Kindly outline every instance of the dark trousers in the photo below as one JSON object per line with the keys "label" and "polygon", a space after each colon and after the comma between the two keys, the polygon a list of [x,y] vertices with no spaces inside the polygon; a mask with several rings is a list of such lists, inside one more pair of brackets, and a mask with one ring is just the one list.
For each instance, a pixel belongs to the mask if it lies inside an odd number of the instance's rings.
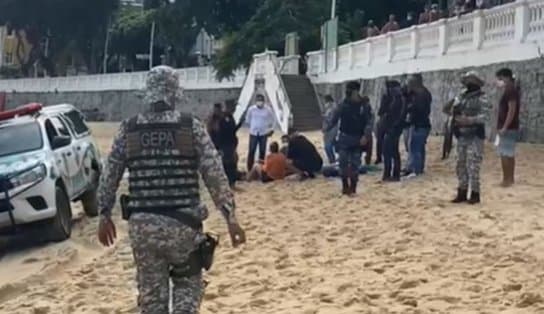
{"label": "dark trousers", "polygon": [[378,128],[376,134],[376,161],[378,162],[382,161],[382,159],[384,152],[384,145],[385,133],[383,129],[379,127]]}
{"label": "dark trousers", "polygon": [[229,186],[233,187],[238,178],[238,174],[237,163],[238,160],[236,152],[236,146],[227,146],[222,148],[222,159],[224,170],[229,182]]}
{"label": "dark trousers", "polygon": [[257,150],[257,146],[259,149],[259,160],[264,160],[266,156],[266,152],[268,136],[262,135],[260,136],[250,135],[249,148],[247,162],[248,171],[251,171],[254,165],[255,161],[255,154]]}
{"label": "dark trousers", "polygon": [[304,172],[312,178],[314,177],[316,173],[320,171],[323,165],[323,163],[322,162],[305,160],[294,159],[292,162],[294,167],[303,172]]}
{"label": "dark trousers", "polygon": [[367,145],[363,148],[365,153],[365,165],[370,165],[372,162],[372,158],[374,142],[374,141],[372,134],[369,138],[368,136],[368,141]]}
{"label": "dark trousers", "polygon": [[389,132],[391,133],[386,133],[384,137],[383,152],[384,169],[383,178],[386,179],[391,178],[398,179],[400,178],[401,164],[400,151],[399,153],[400,132]]}
{"label": "dark trousers", "polygon": [[340,149],[339,154],[339,162],[340,174],[342,178],[349,178],[356,182],[358,181],[359,171],[361,166],[361,162],[362,148],[352,148],[350,149]]}

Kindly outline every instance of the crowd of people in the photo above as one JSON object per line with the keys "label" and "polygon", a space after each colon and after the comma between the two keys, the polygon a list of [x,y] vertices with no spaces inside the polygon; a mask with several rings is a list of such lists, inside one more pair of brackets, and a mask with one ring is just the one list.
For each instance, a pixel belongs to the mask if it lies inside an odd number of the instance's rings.
{"label": "crowd of people", "polygon": [[372,19],[368,21],[366,26],[362,29],[362,39],[368,38],[411,27],[415,25],[431,23],[439,20],[443,18],[459,16],[470,13],[476,10],[481,10],[488,9],[495,6],[515,1],[513,0],[457,0],[454,5],[449,11],[441,10],[438,4],[427,4],[417,18],[415,12],[409,11],[403,21],[399,22],[394,14],[389,15],[388,20],[380,29]]}
{"label": "crowd of people", "polygon": [[[179,75],[172,67],[158,66],[148,72],[144,97],[148,110],[123,121],[114,139],[100,178],[97,194],[99,212],[98,239],[105,246],[112,246],[116,239],[116,227],[112,215],[121,181],[128,168],[128,194],[121,198],[122,216],[128,223],[129,236],[137,270],[138,304],[143,313],[167,313],[170,307],[173,312],[198,313],[204,289],[202,269],[210,269],[218,240],[212,235],[203,232],[203,221],[209,216],[206,207],[201,205],[201,181],[205,184],[217,209],[224,217],[232,243],[236,247],[246,242],[245,230],[238,224],[233,189],[237,180],[259,180],[266,183],[283,179],[292,174],[302,179],[314,179],[319,172],[336,168],[342,182],[342,194],[351,196],[356,193],[365,152],[365,164],[369,165],[375,134],[377,150],[377,163],[384,163],[383,182],[399,181],[401,175],[420,176],[425,173],[426,145],[431,127],[430,118],[432,97],[420,74],[411,75],[406,84],[388,79],[379,107],[376,124],[369,98],[361,94],[361,84],[357,81],[347,82],[344,100],[337,103],[330,95],[325,98],[327,106],[323,121],[324,148],[330,165],[324,167],[322,157],[313,143],[293,129],[282,137],[282,148],[276,141],[270,144],[270,153],[266,156],[267,142],[274,132],[276,121],[274,112],[267,104],[265,95],[258,95],[238,124],[234,119],[235,101],[215,105],[206,126],[193,116],[176,110],[176,106],[181,104]],[[475,72],[467,72],[461,79],[462,91],[444,106],[443,112],[448,115],[448,134],[453,133],[457,139],[457,194],[452,202],[474,204],[480,203],[480,174],[489,106],[483,87],[486,82]],[[503,68],[496,73],[497,83],[504,90],[498,106],[496,147],[501,158],[504,188],[514,185],[516,143],[520,126],[520,89],[510,68]],[[244,122],[250,128],[247,173],[238,170],[238,130]],[[405,171],[401,174],[400,139],[403,134],[408,155]],[[151,135],[165,140],[143,141]],[[255,164],[257,148],[260,157]]]}
{"label": "crowd of people", "polygon": [[[254,103],[246,110],[239,123],[235,122],[233,115],[236,103],[232,100],[227,101],[224,106],[216,103],[207,122],[207,129],[214,145],[222,157],[226,173],[231,187],[235,188],[236,181],[245,180],[250,181],[259,180],[265,183],[277,180],[281,180],[291,175],[296,175],[302,180],[315,178],[316,174],[322,170],[323,160],[314,144],[294,129],[290,129],[287,135],[282,136],[282,148],[278,142],[273,142],[267,147],[269,139],[274,133],[274,129],[276,125],[276,117],[270,106],[265,104],[265,96],[257,93]],[[239,171],[237,167],[239,158],[237,153],[238,141],[236,133],[244,123],[249,129],[249,142],[246,171]],[[269,154],[265,155],[268,147]],[[255,161],[256,154],[258,159]]]}
{"label": "crowd of people", "polygon": [[[427,154],[426,148],[432,125],[430,119],[433,97],[425,85],[421,74],[413,74],[404,82],[388,79],[375,114],[368,97],[361,94],[361,83],[354,81],[347,83],[343,100],[336,102],[331,95],[324,96],[323,124],[322,128],[325,163],[313,142],[292,128],[280,143],[272,142],[266,155],[267,143],[274,130],[276,118],[270,106],[266,105],[264,95],[256,95],[255,104],[249,107],[238,125],[233,119],[234,101],[223,109],[217,104],[208,122],[209,132],[217,148],[222,154],[226,171],[233,185],[236,180],[260,181],[265,183],[284,179],[292,174],[303,180],[315,178],[320,171],[326,176],[339,176],[342,182],[342,195],[352,195],[356,193],[360,174],[365,173],[372,161],[375,146],[375,165],[383,164],[382,183],[393,182],[419,177],[425,174]],[[448,117],[448,127],[457,140],[457,162],[456,171],[459,182],[454,203],[465,202],[475,204],[480,202],[480,166],[483,159],[483,150],[487,117],[489,113],[489,106],[482,88],[486,83],[474,72],[468,72],[462,77],[459,95],[445,105],[443,111]],[[514,184],[515,148],[519,125],[520,92],[511,70],[501,69],[496,76],[504,90],[498,109],[497,134],[496,145],[501,158],[504,177],[501,185],[507,187]],[[236,152],[237,143],[236,132],[244,122],[249,128],[249,147],[247,159],[247,174],[236,169],[238,158]],[[401,137],[407,157],[405,161],[401,159]],[[258,147],[258,163],[254,162]]]}

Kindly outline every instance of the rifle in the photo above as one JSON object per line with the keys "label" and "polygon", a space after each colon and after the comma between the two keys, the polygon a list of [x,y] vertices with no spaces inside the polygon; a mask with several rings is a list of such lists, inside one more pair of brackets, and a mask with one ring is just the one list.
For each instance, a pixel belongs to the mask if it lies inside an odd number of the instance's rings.
{"label": "rifle", "polygon": [[458,112],[457,108],[460,103],[460,99],[457,97],[447,103],[444,110],[448,115],[447,119],[444,126],[444,137],[442,149],[442,160],[445,160],[449,158],[453,145],[453,137],[454,133],[455,123],[456,116]]}

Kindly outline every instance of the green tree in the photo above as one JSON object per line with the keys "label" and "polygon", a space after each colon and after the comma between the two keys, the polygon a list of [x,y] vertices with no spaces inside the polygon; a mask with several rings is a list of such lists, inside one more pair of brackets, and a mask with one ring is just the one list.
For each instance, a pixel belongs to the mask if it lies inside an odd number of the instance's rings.
{"label": "green tree", "polygon": [[155,14],[155,10],[143,10],[137,7],[122,7],[112,27],[111,40],[111,47],[110,54],[119,56],[123,56],[132,67],[138,69],[136,55],[139,54],[146,54],[149,49],[149,42],[151,27]]}
{"label": "green tree", "polygon": [[319,49],[320,43],[320,25],[327,19],[330,7],[327,1],[303,0],[266,0],[257,10],[255,14],[242,26],[240,30],[225,37],[224,48],[220,53],[214,65],[215,65],[219,78],[229,77],[233,71],[241,66],[247,66],[251,61],[253,54],[268,49],[282,51],[284,38],[287,33],[297,31],[300,38],[300,50],[304,52],[315,49]]}

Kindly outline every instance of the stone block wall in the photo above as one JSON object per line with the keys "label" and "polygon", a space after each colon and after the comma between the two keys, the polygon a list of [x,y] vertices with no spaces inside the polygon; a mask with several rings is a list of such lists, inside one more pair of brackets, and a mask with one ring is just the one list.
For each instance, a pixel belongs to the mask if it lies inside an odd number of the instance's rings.
{"label": "stone block wall", "polygon": [[[453,98],[462,88],[460,81],[462,74],[470,70],[475,70],[479,72],[481,77],[487,82],[485,88],[491,107],[487,126],[489,138],[493,138],[496,133],[495,129],[498,101],[502,92],[495,86],[495,72],[502,67],[508,67],[512,69],[521,86],[522,97],[520,117],[521,121],[521,141],[536,143],[544,143],[544,59],[536,59],[528,61],[501,63],[475,68],[429,72],[423,73],[424,83],[433,95],[433,100],[431,118],[434,134],[441,134],[446,115],[442,114],[442,107],[448,100]],[[384,89],[386,77],[369,80],[362,80],[362,93],[370,97],[373,106],[377,108]],[[316,89],[320,97],[330,93],[338,102],[343,98],[345,82],[341,84],[316,84]],[[402,82],[406,81],[406,76],[392,77]]]}
{"label": "stone block wall", "polygon": [[[71,104],[84,111],[97,109],[105,119],[107,121],[120,121],[137,114],[146,110],[146,106],[143,102],[141,96],[141,91],[113,91],[91,92],[70,92],[48,93],[7,93],[7,109],[13,108],[20,105],[32,102],[39,102],[45,105],[64,104],[62,103]],[[205,118],[211,111],[213,103],[222,102],[228,99],[238,99],[241,90],[237,88],[234,89],[192,90],[184,90],[184,103],[178,109],[184,112],[192,113],[201,118]]]}

